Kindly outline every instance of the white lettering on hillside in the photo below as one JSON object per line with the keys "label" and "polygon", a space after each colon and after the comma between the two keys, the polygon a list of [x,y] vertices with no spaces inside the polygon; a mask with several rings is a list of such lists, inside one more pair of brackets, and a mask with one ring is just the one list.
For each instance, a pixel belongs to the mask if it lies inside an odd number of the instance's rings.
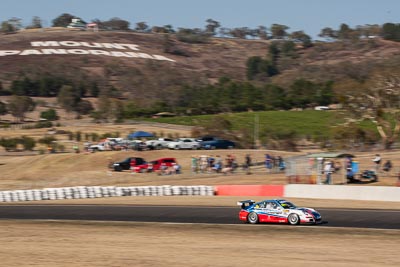
{"label": "white lettering on hillside", "polygon": [[51,54],[68,54],[66,50],[64,49],[42,49],[42,54],[50,55]]}
{"label": "white lettering on hillside", "polygon": [[175,60],[159,55],[152,55],[145,53],[128,52],[114,51],[96,50],[74,49],[43,49],[39,50],[33,49],[23,50],[22,51],[16,50],[0,50],[0,56],[21,55],[25,56],[30,55],[65,55],[69,54],[74,55],[85,55],[89,54],[94,55],[101,55],[117,57],[140,58],[147,59],[151,59],[163,61],[168,61],[175,62]]}
{"label": "white lettering on hillside", "polygon": [[102,50],[89,50],[89,52],[93,55],[108,55],[109,57],[110,53],[110,52]]}
{"label": "white lettering on hillside", "polygon": [[24,50],[19,54],[22,55],[41,55],[42,53],[40,51],[36,50]]}
{"label": "white lettering on hillside", "polygon": [[107,43],[90,43],[86,42],[68,41],[34,41],[36,42],[31,42],[31,46],[36,47],[42,46],[46,47],[53,46],[60,46],[77,47],[81,46],[84,47],[97,48],[118,49],[124,50],[126,49],[135,50],[139,50],[138,45],[132,44]]}
{"label": "white lettering on hillside", "polygon": [[[161,55],[152,55],[138,51],[140,50],[136,44],[116,43],[107,43],[87,42],[71,41],[68,40],[64,41],[34,41],[30,42],[32,47],[69,47],[74,49],[37,49],[15,50],[0,50],[0,56],[11,56],[20,55],[24,56],[33,55],[85,55],[89,54],[92,55],[106,56],[134,58],[151,59],[155,60],[175,62],[176,61]],[[98,49],[90,50],[84,48],[98,48],[107,49],[126,50],[124,51],[110,51]],[[136,52],[125,51],[130,50]]]}
{"label": "white lettering on hillside", "polygon": [[70,41],[62,41],[58,43],[62,46],[66,46],[73,47],[81,46],[81,43],[80,42]]}
{"label": "white lettering on hillside", "polygon": [[60,44],[58,42],[54,41],[47,41],[41,42],[43,41],[39,41],[35,42],[31,42],[31,46],[35,47],[38,46],[60,46]]}
{"label": "white lettering on hillside", "polygon": [[20,51],[18,50],[0,50],[0,56],[16,55],[20,53]]}

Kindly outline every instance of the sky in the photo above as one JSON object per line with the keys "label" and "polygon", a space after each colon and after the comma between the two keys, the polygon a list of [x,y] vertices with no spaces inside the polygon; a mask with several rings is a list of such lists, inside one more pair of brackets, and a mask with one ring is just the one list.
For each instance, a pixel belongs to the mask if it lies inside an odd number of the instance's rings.
{"label": "sky", "polygon": [[345,23],[353,28],[358,25],[375,24],[381,25],[388,22],[400,23],[400,0],[197,0],[193,1],[187,0],[58,0],[0,0],[0,22],[15,17],[20,18],[25,26],[30,24],[33,16],[41,17],[44,28],[51,26],[53,19],[64,13],[68,13],[89,22],[94,19],[107,20],[117,17],[130,22],[130,27],[134,28],[137,22],[145,22],[150,26],[163,26],[169,24],[176,28],[205,28],[207,18],[220,22],[221,26],[228,28],[243,27],[256,28],[261,25],[268,27],[275,23],[289,26],[288,32],[302,30],[315,39],[323,28],[328,27],[339,29],[340,24]]}

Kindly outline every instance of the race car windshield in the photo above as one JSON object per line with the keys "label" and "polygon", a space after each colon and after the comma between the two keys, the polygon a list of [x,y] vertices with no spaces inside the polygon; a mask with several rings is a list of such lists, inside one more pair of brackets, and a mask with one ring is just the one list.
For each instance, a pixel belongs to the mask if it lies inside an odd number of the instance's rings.
{"label": "race car windshield", "polygon": [[290,202],[284,201],[285,202],[280,202],[281,206],[284,208],[288,209],[292,209],[296,208],[296,206]]}

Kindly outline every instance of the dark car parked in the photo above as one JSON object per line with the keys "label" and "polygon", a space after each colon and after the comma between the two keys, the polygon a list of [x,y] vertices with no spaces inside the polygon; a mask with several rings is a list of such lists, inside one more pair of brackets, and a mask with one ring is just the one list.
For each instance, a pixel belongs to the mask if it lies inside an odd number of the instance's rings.
{"label": "dark car parked", "polygon": [[113,163],[112,166],[110,166],[114,171],[118,171],[129,170],[134,167],[145,163],[146,162],[143,158],[137,157],[129,157],[125,159],[125,160]]}
{"label": "dark car parked", "polygon": [[203,149],[232,149],[235,147],[235,143],[229,140],[221,139],[213,139],[215,140],[206,141],[202,141],[200,142],[202,150]]}

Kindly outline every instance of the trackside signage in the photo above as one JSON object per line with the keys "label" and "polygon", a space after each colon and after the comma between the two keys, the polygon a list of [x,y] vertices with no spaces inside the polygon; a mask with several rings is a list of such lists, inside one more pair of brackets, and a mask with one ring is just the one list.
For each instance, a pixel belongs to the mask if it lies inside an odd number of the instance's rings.
{"label": "trackside signage", "polygon": [[55,55],[86,55],[107,56],[116,57],[139,58],[174,62],[176,61],[161,55],[154,55],[141,52],[137,44],[113,43],[81,42],[77,41],[34,41],[30,42],[31,48],[23,50],[0,50],[0,57],[7,56],[22,56]]}

